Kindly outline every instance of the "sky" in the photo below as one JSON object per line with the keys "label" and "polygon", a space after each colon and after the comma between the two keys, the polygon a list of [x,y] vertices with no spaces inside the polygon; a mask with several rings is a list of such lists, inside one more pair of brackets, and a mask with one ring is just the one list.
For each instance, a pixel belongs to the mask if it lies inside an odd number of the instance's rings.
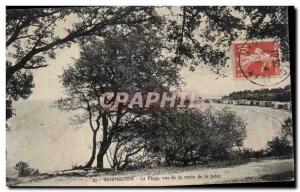
{"label": "sky", "polygon": [[[216,74],[208,67],[203,65],[203,64],[196,68],[196,70],[192,72],[187,69],[181,70],[181,75],[185,84],[183,87],[183,91],[191,92],[203,98],[219,98],[234,91],[245,90],[252,90],[264,88],[269,88],[282,87],[290,83],[289,79],[275,86],[270,86],[264,87],[256,85],[246,79],[238,79],[234,78],[233,71],[233,65],[231,60],[228,61],[229,66],[228,68],[224,68],[223,71],[227,77],[221,77]],[[62,73],[64,68],[66,68],[73,63],[74,59],[78,58],[80,55],[80,49],[76,46],[72,44],[71,48],[66,48],[56,51],[57,55],[56,59],[50,60],[48,62],[49,66],[44,68],[33,70],[34,81],[35,87],[32,94],[28,99],[31,100],[56,100],[64,96],[64,89],[60,81],[59,77]],[[278,81],[280,79],[274,79],[274,81]]]}

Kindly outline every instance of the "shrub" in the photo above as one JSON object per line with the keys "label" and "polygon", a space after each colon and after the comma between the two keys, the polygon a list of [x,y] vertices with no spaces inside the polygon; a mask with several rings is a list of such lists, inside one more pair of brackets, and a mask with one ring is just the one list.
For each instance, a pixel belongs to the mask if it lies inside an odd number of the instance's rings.
{"label": "shrub", "polygon": [[[246,134],[244,121],[233,112],[226,108],[219,111],[213,111],[211,108],[203,112],[193,110],[163,109],[159,111],[154,111],[146,118],[137,120],[137,122],[128,124],[122,128],[122,134],[119,134],[114,141],[114,152],[110,155],[109,159],[113,168],[120,169],[133,169],[147,167],[154,167],[166,165],[184,166],[201,163],[207,163],[210,161],[230,160],[235,157],[232,154],[233,149],[242,146]],[[117,145],[122,142],[122,145]]]}
{"label": "shrub", "polygon": [[186,166],[187,165],[199,163],[205,163],[209,161],[215,161],[229,159],[230,152],[234,147],[241,146],[246,135],[245,124],[235,113],[226,108],[222,110],[213,112],[211,108],[203,112],[191,110],[187,111],[180,111],[174,110],[162,111],[154,113],[152,123],[151,121],[152,135],[147,138],[151,141],[148,147],[151,152],[162,158],[166,165]]}
{"label": "shrub", "polygon": [[274,137],[272,140],[267,143],[267,148],[268,156],[283,156],[292,155],[293,153],[293,128],[292,119],[289,117],[285,119],[281,126],[281,136]]}
{"label": "shrub", "polygon": [[30,168],[28,163],[22,161],[18,162],[15,166],[15,168],[18,172],[18,176],[22,177],[29,176],[33,176],[39,174],[39,173],[38,169],[36,169]]}
{"label": "shrub", "polygon": [[242,148],[244,149],[233,150],[230,154],[230,160],[233,161],[239,162],[246,161],[250,160],[252,158],[260,158],[267,157],[268,154],[266,150],[265,149],[255,150],[248,148]]}
{"label": "shrub", "polygon": [[280,156],[291,155],[293,153],[293,149],[288,140],[284,137],[277,137],[279,136],[275,137],[270,141],[267,143],[267,147],[268,155],[271,156]]}

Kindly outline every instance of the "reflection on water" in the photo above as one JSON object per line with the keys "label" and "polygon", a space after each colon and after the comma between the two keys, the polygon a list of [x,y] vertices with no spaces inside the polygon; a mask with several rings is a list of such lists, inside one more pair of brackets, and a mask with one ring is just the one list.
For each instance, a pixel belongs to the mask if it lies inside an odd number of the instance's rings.
{"label": "reflection on water", "polygon": [[[7,131],[7,162],[8,172],[19,161],[24,161],[29,162],[32,167],[37,168],[42,172],[57,170],[68,169],[73,165],[77,165],[82,164],[87,161],[90,156],[91,144],[91,131],[87,124],[76,126],[71,124],[71,118],[74,114],[61,111],[51,106],[51,101],[26,101],[16,105],[16,116],[8,122],[11,130]],[[260,107],[250,106],[240,106],[230,105],[229,108],[233,110],[245,120],[247,124],[247,137],[243,146],[255,149],[264,148],[267,142],[280,133],[280,127],[281,123],[286,117],[291,116],[291,112]],[[214,109],[220,109],[227,106],[224,104],[201,104],[199,109],[204,110],[211,105]]]}

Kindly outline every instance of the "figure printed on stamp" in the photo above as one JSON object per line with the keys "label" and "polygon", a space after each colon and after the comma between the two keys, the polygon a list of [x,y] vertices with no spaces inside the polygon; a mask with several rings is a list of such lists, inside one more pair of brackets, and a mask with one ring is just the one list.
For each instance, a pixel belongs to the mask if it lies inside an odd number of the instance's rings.
{"label": "figure printed on stamp", "polygon": [[273,41],[261,40],[263,41],[253,42],[239,43],[235,44],[234,52],[235,56],[235,74],[237,78],[241,78],[250,77],[255,78],[259,77],[263,77],[280,76],[280,61],[278,58],[279,54],[278,53],[278,47],[277,42]]}
{"label": "figure printed on stamp", "polygon": [[256,48],[254,54],[252,54],[249,56],[244,56],[243,61],[241,64],[242,67],[244,71],[249,71],[249,67],[250,68],[252,63],[259,63],[261,62],[262,64],[260,68],[261,72],[262,73],[271,69],[272,68],[273,58],[268,54],[264,52],[260,48]]}

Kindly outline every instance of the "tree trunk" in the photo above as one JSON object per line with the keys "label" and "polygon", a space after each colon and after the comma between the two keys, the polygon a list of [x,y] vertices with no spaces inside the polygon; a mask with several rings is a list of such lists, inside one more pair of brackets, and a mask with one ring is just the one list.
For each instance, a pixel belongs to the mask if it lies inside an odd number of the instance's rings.
{"label": "tree trunk", "polygon": [[85,166],[87,168],[91,167],[95,159],[96,153],[96,145],[97,131],[93,131],[93,139],[92,154],[90,160],[88,162]]}
{"label": "tree trunk", "polygon": [[104,166],[103,160],[104,158],[104,154],[105,156],[106,150],[105,152],[100,150],[97,156],[97,167],[99,170],[103,170]]}
{"label": "tree trunk", "polygon": [[118,106],[118,109],[116,121],[114,125],[112,127],[109,134],[108,133],[108,119],[107,114],[105,111],[102,115],[102,122],[103,128],[102,132],[103,137],[101,142],[99,143],[101,144],[100,147],[99,151],[97,155],[97,167],[99,170],[103,170],[104,166],[103,160],[106,153],[112,143],[113,133],[117,126],[118,127],[120,119],[121,119],[121,110],[122,110],[120,106]]}
{"label": "tree trunk", "polygon": [[103,113],[102,118],[103,130],[103,137],[101,142],[99,143],[101,144],[100,147],[99,151],[97,155],[97,167],[99,170],[103,170],[104,166],[103,162],[104,156],[107,151],[109,147],[110,143],[108,140],[108,120],[106,114],[107,113]]}

